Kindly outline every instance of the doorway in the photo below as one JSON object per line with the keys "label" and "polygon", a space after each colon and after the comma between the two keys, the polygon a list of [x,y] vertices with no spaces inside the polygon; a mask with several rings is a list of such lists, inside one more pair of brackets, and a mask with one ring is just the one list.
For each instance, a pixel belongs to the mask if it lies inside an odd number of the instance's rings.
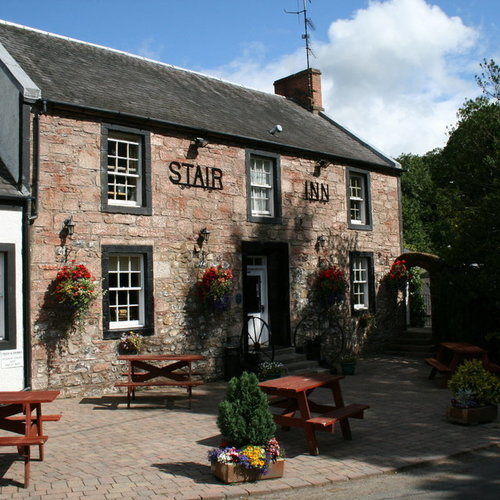
{"label": "doorway", "polygon": [[[243,320],[248,327],[248,341],[249,345],[254,342],[267,343],[271,332],[273,346],[290,346],[289,307],[289,273],[288,244],[282,243],[242,242],[243,264]],[[256,319],[249,321],[249,317]]]}

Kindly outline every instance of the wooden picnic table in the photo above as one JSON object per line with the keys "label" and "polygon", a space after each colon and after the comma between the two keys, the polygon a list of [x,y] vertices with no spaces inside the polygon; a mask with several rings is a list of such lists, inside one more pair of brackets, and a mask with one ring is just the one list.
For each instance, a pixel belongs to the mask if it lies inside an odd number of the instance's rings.
{"label": "wooden picnic table", "polygon": [[[191,409],[192,387],[204,384],[202,380],[195,380],[191,377],[202,375],[192,371],[192,362],[207,359],[201,355],[161,355],[147,354],[135,355],[121,355],[116,358],[127,362],[127,372],[120,374],[127,377],[127,381],[119,382],[114,383],[116,387],[127,387],[127,407],[130,408],[131,399],[135,399],[135,389],[141,387],[164,386],[173,386],[186,387],[188,392],[189,406]],[[152,364],[152,362],[159,362],[164,364],[160,366]]]}
{"label": "wooden picnic table", "polygon": [[[345,407],[339,381],[345,377],[326,374],[307,374],[305,375],[292,375],[259,383],[259,387],[271,397],[269,403],[271,407],[277,407],[283,409],[282,413],[274,415],[274,421],[285,429],[292,427],[302,427],[305,432],[309,450],[312,456],[319,454],[315,433],[316,430],[334,432],[336,423],[339,423],[344,439],[352,439],[348,418],[363,418],[364,412],[370,406],[363,404],[352,404]],[[325,388],[331,391],[335,405],[329,405],[319,404],[309,399],[310,394],[318,388]]]}
{"label": "wooden picnic table", "polygon": [[477,346],[464,342],[443,342],[439,344],[436,358],[426,358],[425,363],[432,367],[429,375],[429,379],[433,379],[438,372],[444,375],[443,382],[443,387],[446,387],[448,380],[458,367],[461,364],[466,360],[476,358],[481,359],[486,369],[489,363],[487,355],[487,351]]}
{"label": "wooden picnic table", "polygon": [[62,415],[42,415],[42,403],[48,403],[54,401],[60,393],[59,391],[9,391],[0,393],[0,429],[20,435],[16,436],[9,435],[0,437],[0,446],[16,446],[20,455],[24,457],[24,488],[28,487],[30,472],[30,447],[36,444],[39,448],[39,459],[44,460],[44,444],[49,437],[43,433],[43,421],[58,421]]}

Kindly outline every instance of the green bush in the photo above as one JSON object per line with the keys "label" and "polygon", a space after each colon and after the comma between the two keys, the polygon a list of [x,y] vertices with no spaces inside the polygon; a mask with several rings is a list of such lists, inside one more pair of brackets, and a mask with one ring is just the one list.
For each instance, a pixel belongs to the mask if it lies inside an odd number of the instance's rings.
{"label": "green bush", "polygon": [[229,383],[226,400],[220,403],[217,424],[223,436],[228,440],[230,445],[238,448],[247,445],[264,446],[274,435],[276,428],[273,418],[268,406],[267,397],[258,386],[258,380],[255,374],[244,372],[241,376],[232,378]]}
{"label": "green bush", "polygon": [[462,399],[462,395],[465,393],[469,394],[469,399],[475,400],[479,405],[496,404],[500,403],[500,380],[494,375],[485,370],[480,360],[470,360],[463,363],[456,371],[450,380],[448,386],[456,399]]}

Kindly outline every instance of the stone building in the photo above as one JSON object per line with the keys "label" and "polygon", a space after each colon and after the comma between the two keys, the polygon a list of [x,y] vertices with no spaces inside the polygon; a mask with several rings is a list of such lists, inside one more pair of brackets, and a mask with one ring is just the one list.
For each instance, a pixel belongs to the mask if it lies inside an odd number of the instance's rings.
{"label": "stone building", "polygon": [[[401,251],[399,165],[322,113],[320,71],[304,71],[275,82],[276,96],[126,53],[4,22],[0,26],[0,77],[14,82],[19,94],[22,143],[31,150],[20,187],[30,196],[22,223],[30,251],[25,263],[24,305],[29,308],[23,335],[20,329],[18,346],[26,345],[26,384],[36,388],[57,387],[69,394],[99,393],[109,389],[117,378],[117,339],[126,331],[143,333],[147,352],[207,354],[206,370],[214,376],[221,375],[225,342],[238,338],[249,313],[259,316],[270,325],[276,345],[291,345],[293,330],[307,306],[312,280],[321,266],[340,265],[351,279],[350,300],[352,314],[382,314],[383,302],[378,299],[380,279]],[[102,293],[80,326],[64,332],[64,314],[51,293],[57,269],[70,260],[85,264],[102,286]],[[231,310],[217,315],[200,307],[195,285],[206,267],[214,265],[230,267],[236,276]],[[23,81],[33,83],[31,95],[22,94]],[[8,144],[0,141],[0,156],[6,157]],[[9,127],[1,116],[0,133]],[[4,239],[0,229],[0,256]]]}

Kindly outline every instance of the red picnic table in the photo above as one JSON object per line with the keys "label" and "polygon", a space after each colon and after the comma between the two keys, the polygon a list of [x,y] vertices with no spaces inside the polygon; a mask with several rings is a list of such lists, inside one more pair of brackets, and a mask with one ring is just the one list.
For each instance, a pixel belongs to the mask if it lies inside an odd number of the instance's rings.
{"label": "red picnic table", "polygon": [[[201,374],[192,371],[192,362],[207,359],[201,355],[163,355],[143,354],[141,355],[121,355],[116,359],[126,361],[128,370],[122,375],[127,377],[127,381],[114,383],[116,387],[127,387],[127,407],[130,408],[131,398],[135,400],[135,391],[137,387],[171,386],[186,387],[188,392],[189,402],[189,406],[191,409],[192,387],[204,384],[202,380],[195,380],[191,377]],[[164,364],[161,366],[156,366],[150,362],[159,362]]]}
{"label": "red picnic table", "polygon": [[[363,418],[364,412],[370,406],[363,404],[350,404],[345,407],[339,381],[345,377],[326,374],[305,374],[288,376],[259,383],[259,387],[266,393],[271,396],[269,403],[271,407],[277,407],[283,409],[282,414],[274,414],[274,421],[286,429],[290,427],[302,427],[305,432],[309,450],[312,456],[319,454],[315,433],[316,430],[334,432],[335,423],[339,423],[344,439],[350,440],[352,437],[348,418]],[[331,391],[335,405],[327,405],[319,404],[309,399],[310,394],[318,388],[325,388]],[[319,414],[313,417],[313,413]]]}
{"label": "red picnic table", "polygon": [[48,403],[54,401],[60,393],[59,391],[9,391],[0,393],[0,429],[12,432],[21,436],[0,436],[0,446],[17,446],[19,454],[24,457],[25,469],[24,488],[28,487],[30,472],[30,446],[39,445],[39,454],[40,460],[44,460],[44,444],[49,437],[43,434],[42,421],[58,421],[62,415],[42,415],[42,403]]}

